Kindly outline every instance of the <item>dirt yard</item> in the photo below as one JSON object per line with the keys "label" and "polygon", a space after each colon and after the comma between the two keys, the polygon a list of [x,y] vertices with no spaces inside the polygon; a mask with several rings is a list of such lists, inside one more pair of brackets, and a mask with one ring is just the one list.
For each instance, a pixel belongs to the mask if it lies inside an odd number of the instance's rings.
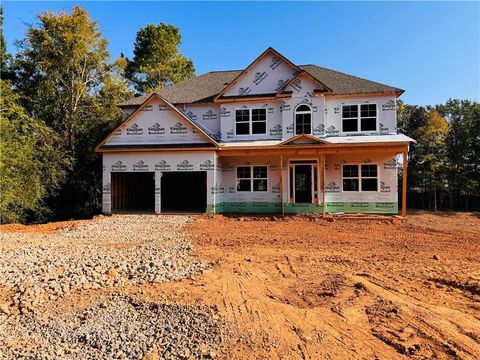
{"label": "dirt yard", "polygon": [[[398,220],[324,220],[314,217],[240,217],[212,216],[180,217],[158,216],[98,218],[91,222],[52,224],[33,227],[11,226],[0,227],[2,234],[0,261],[5,270],[0,269],[0,294],[3,298],[0,314],[0,355],[34,354],[35,350],[20,352],[21,344],[42,344],[41,350],[50,355],[37,358],[69,358],[70,349],[59,357],[54,354],[62,345],[50,339],[57,336],[80,352],[101,358],[155,359],[162,358],[298,359],[480,359],[480,214],[445,214],[413,213],[406,224]],[[77,274],[70,268],[68,276],[52,277],[60,286],[69,281],[68,291],[55,292],[51,286],[40,286],[41,302],[29,301],[25,310],[21,301],[29,277],[46,284],[58,268],[69,267],[86,269],[99,265],[98,274],[80,283]],[[41,257],[48,257],[49,274],[46,278],[36,267],[43,266]],[[63,261],[64,254],[55,250],[68,242],[68,261]],[[114,227],[119,235],[112,239],[108,238],[108,226]],[[132,262],[137,250],[139,259],[131,269],[125,262]],[[129,232],[133,222],[138,222],[138,232]],[[31,335],[25,335],[25,328],[33,329]],[[117,280],[108,279],[109,271]],[[108,252],[113,247],[117,252],[113,255]],[[156,247],[153,254],[145,249]],[[76,258],[89,259],[85,264]]]}

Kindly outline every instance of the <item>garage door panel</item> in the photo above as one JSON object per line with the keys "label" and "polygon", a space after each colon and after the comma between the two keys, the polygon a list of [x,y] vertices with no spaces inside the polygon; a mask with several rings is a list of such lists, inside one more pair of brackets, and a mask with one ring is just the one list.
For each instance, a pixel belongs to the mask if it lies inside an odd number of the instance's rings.
{"label": "garage door panel", "polygon": [[137,173],[129,172],[125,172],[121,173],[112,173],[112,211],[121,211],[142,210],[149,211],[154,210],[154,203],[155,199],[154,194],[154,173],[152,172]]}
{"label": "garage door panel", "polygon": [[207,192],[207,174],[204,170],[200,172],[170,172],[162,174],[161,187],[161,204],[162,212],[206,212]]}

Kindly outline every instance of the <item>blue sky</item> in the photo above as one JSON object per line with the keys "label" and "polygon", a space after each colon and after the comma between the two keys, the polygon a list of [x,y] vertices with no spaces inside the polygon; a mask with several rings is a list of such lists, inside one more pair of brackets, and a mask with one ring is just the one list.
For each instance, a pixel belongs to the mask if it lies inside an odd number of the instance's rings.
{"label": "blue sky", "polygon": [[243,69],[267,47],[272,46],[296,64],[312,63],[369,79],[406,89],[402,99],[408,103],[424,105],[441,103],[450,98],[464,98],[480,101],[480,2],[300,2],[133,2],[16,2],[2,1],[4,9],[4,33],[9,51],[15,53],[14,41],[23,38],[28,24],[36,23],[35,15],[46,10],[68,10],[75,5],[80,5],[88,10],[92,18],[98,21],[102,33],[109,41],[112,58],[117,58],[121,52],[131,57],[136,31],[147,24],[163,22],[173,24],[181,29],[183,41],[181,49],[186,56],[193,59],[198,74],[214,70]]}

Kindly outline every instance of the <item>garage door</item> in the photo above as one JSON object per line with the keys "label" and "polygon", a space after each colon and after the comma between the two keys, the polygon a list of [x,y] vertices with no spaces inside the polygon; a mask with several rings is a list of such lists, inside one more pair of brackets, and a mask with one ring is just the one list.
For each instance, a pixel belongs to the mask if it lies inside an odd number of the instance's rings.
{"label": "garage door", "polygon": [[161,183],[161,209],[162,213],[175,212],[183,212],[187,213],[194,212],[206,212],[207,182],[207,177],[206,172],[166,172],[162,174]]}
{"label": "garage door", "polygon": [[127,211],[137,211],[141,212],[154,210],[155,194],[154,172],[132,173],[134,172],[116,173],[115,172],[111,174],[112,194],[112,211],[116,212]]}

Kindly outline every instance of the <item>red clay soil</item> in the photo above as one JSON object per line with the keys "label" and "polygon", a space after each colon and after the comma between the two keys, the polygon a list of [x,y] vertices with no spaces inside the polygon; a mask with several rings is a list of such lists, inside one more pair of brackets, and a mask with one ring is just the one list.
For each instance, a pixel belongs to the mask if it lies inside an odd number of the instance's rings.
{"label": "red clay soil", "polygon": [[[114,291],[139,294],[147,300],[215,305],[231,325],[234,333],[228,346],[228,359],[480,359],[480,217],[479,213],[447,214],[422,213],[411,214],[407,223],[396,220],[343,220],[328,221],[313,217],[288,217],[284,219],[269,217],[255,217],[199,216],[188,229],[195,245],[195,256],[210,260],[214,265],[211,271],[191,279],[175,282],[128,287]],[[0,231],[56,231],[77,222],[65,222],[32,227],[1,226]],[[101,289],[89,295],[88,291],[65,299],[65,306],[80,305],[100,296],[109,289]]]}
{"label": "red clay soil", "polygon": [[194,280],[166,284],[156,288],[157,294],[168,295],[180,302],[197,302],[217,305],[222,315],[238,328],[239,336],[232,340],[229,358],[251,359],[476,359],[480,353],[480,218],[478,214],[464,214],[434,215],[423,213],[410,216],[410,222],[337,220],[332,222],[314,218],[293,217],[284,219],[213,216],[203,216],[189,228],[194,237],[198,256],[212,260],[217,264],[212,271]]}

